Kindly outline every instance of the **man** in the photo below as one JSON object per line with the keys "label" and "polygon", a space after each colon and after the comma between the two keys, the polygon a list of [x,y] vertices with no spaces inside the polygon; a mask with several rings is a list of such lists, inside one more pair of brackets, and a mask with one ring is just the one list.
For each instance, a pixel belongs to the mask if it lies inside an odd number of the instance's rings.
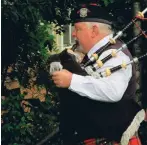
{"label": "man", "polygon": [[[140,109],[140,108],[133,100],[135,96],[136,87],[135,72],[134,65],[130,65],[125,69],[119,70],[108,77],[97,79],[92,76],[82,76],[63,69],[63,70],[54,72],[52,78],[57,87],[61,88],[68,89],[69,94],[66,92],[62,98],[66,98],[63,102],[61,98],[61,105],[64,107],[60,110],[65,118],[61,121],[61,133],[62,131],[67,144],[70,145],[75,144],[74,140],[72,135],[76,133],[76,138],[81,141],[92,138],[104,138],[110,141],[120,142],[123,133],[131,123],[136,114]],[[73,31],[72,36],[77,39],[82,48],[84,53],[90,58],[92,54],[108,43],[110,38],[112,38],[114,32],[111,28],[112,21],[108,14],[100,6],[93,4],[83,6],[71,14],[74,20],[75,31]],[[111,59],[104,64],[101,68],[96,70],[97,72],[101,72],[108,68],[116,66],[120,64],[124,61],[128,62],[131,58],[131,55],[127,49],[123,52],[119,52],[116,57]],[[107,48],[99,57],[100,60],[110,54],[112,50],[117,49],[123,44],[120,40],[113,46]]]}

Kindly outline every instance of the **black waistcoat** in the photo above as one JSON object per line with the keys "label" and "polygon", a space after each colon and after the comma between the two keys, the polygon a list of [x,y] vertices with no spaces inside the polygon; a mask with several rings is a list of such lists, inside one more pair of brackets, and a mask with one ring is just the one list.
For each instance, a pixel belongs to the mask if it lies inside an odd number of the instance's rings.
{"label": "black waistcoat", "polygon": [[[60,112],[60,129],[63,135],[63,139],[67,141],[68,142],[72,143],[76,140],[74,134],[76,130],[77,134],[76,139],[81,140],[82,140],[95,137],[101,137],[106,138],[110,140],[120,141],[122,134],[127,128],[130,124],[136,114],[140,109],[139,105],[134,101],[135,94],[136,90],[135,67],[133,63],[132,68],[132,77],[130,81],[127,89],[122,98],[119,102],[111,103],[109,103],[101,102],[89,99],[90,98],[83,97],[67,89],[59,89],[60,105],[61,103]],[[81,75],[88,75],[81,68],[74,60],[74,58],[69,55],[68,56],[65,50],[62,54],[61,52],[60,59],[62,64],[64,68],[72,72],[73,73]],[[113,45],[107,48],[109,49],[118,49],[123,43],[120,41],[116,41],[118,42],[114,45]],[[123,52],[130,57],[130,60],[132,57],[128,49],[125,49]]]}

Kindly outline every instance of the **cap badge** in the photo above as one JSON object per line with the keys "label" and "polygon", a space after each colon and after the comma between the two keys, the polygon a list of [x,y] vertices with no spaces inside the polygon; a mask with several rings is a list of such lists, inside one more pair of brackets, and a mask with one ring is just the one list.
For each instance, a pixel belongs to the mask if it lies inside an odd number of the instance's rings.
{"label": "cap badge", "polygon": [[85,17],[87,16],[88,10],[87,8],[81,8],[80,11],[80,17],[84,18]]}

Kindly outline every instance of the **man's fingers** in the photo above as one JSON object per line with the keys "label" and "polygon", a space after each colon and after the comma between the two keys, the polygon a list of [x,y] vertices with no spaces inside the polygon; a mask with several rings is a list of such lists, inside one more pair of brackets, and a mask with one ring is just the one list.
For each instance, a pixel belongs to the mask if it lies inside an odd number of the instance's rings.
{"label": "man's fingers", "polygon": [[59,81],[54,81],[54,82],[57,87],[61,87],[61,82]]}
{"label": "man's fingers", "polygon": [[54,83],[59,83],[61,81],[58,79],[53,79]]}
{"label": "man's fingers", "polygon": [[54,84],[58,87],[60,87],[60,81],[58,80],[54,80]]}
{"label": "man's fingers", "polygon": [[61,78],[58,76],[52,76],[52,79],[55,80],[59,80]]}
{"label": "man's fingers", "polygon": [[60,84],[60,81],[54,81],[55,84],[58,85]]}
{"label": "man's fingers", "polygon": [[60,75],[62,72],[69,72],[65,69],[64,69],[60,71],[56,71],[53,73],[51,74],[54,76]]}
{"label": "man's fingers", "polygon": [[[64,69],[62,69],[62,72],[68,72],[68,70]],[[61,71],[60,70],[60,72],[61,72]]]}
{"label": "man's fingers", "polygon": [[52,75],[52,76],[56,76],[60,74],[62,72],[60,71],[55,71]]}

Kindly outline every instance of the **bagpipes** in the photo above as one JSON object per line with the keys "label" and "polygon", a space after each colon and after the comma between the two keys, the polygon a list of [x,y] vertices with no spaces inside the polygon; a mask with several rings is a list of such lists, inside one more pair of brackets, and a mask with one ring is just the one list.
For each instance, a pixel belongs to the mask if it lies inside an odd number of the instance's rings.
{"label": "bagpipes", "polygon": [[[58,59],[64,69],[66,69],[74,73],[81,75],[91,75],[97,78],[105,77],[109,76],[113,73],[123,68],[124,69],[129,65],[133,63],[137,63],[145,59],[147,55],[147,53],[139,57],[136,57],[131,60],[128,62],[121,62],[123,63],[119,65],[112,68],[107,68],[104,72],[98,73],[96,71],[97,69],[102,67],[104,64],[106,62],[112,58],[115,57],[117,57],[118,52],[122,51],[126,49],[128,45],[135,41],[142,36],[144,36],[146,39],[147,37],[146,31],[143,31],[140,26],[136,23],[137,20],[141,20],[142,21],[146,20],[146,18],[144,18],[144,14],[147,12],[147,8],[145,8],[142,12],[138,12],[138,13],[127,26],[117,33],[115,34],[117,35],[112,38],[111,38],[107,44],[96,51],[86,62],[79,64],[79,62],[77,62],[75,50],[77,50],[79,46],[78,41],[76,41],[76,42],[71,49],[66,49],[63,51],[58,55]],[[101,61],[99,58],[99,57],[109,46],[117,44],[116,43],[117,39],[121,37],[126,30],[133,24],[140,30],[140,34],[139,34],[126,43],[122,45],[116,50],[112,50],[111,54],[110,54],[102,59]],[[61,67],[56,66],[54,69],[52,69],[51,73],[57,70],[61,70]]]}

